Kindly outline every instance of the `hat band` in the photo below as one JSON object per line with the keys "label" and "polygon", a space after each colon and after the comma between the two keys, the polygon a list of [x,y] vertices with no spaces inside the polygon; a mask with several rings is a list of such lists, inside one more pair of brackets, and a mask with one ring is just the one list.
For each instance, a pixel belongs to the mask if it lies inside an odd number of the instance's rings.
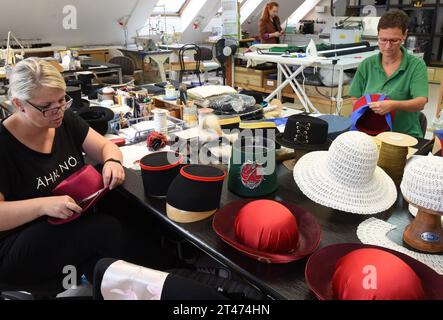
{"label": "hat band", "polygon": [[214,177],[206,177],[193,175],[186,172],[185,173],[185,168],[189,167],[191,165],[188,165],[181,168],[180,173],[183,176],[191,180],[203,182],[216,182],[221,181],[226,177],[226,173],[225,171],[220,169],[223,173],[223,175]]}
{"label": "hat band", "polygon": [[140,166],[142,170],[153,171],[161,171],[170,169],[177,166],[182,163],[183,163],[184,159],[181,155],[178,161],[174,163],[161,166],[151,166],[145,165],[140,162]]}

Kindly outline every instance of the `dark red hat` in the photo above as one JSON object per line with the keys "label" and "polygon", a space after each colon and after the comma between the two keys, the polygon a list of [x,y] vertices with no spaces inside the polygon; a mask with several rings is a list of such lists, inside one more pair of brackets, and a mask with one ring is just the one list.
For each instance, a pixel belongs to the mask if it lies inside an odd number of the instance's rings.
{"label": "dark red hat", "polygon": [[[324,300],[344,299],[349,300],[403,300],[422,299],[439,300],[443,299],[443,278],[426,265],[405,254],[378,246],[353,243],[331,245],[321,249],[311,256],[306,264],[305,275],[306,281],[309,287],[319,299]],[[371,279],[371,275],[376,278]]]}
{"label": "dark red hat", "polygon": [[298,260],[312,253],[320,243],[321,237],[321,232],[319,224],[309,212],[290,203],[263,199],[261,200],[239,200],[222,207],[215,215],[213,221],[213,227],[215,231],[225,242],[246,255],[261,262],[274,263],[286,263]]}
{"label": "dark red hat", "polygon": [[70,217],[66,219],[51,218],[47,219],[50,224],[63,224],[77,219],[82,213],[86,212],[89,208],[100,200],[109,190],[108,188],[104,188],[103,179],[102,175],[91,165],[85,165],[85,166],[58,184],[52,193],[57,196],[67,195],[74,199],[84,210],[80,213],[75,213]]}
{"label": "dark red hat", "polygon": [[351,130],[357,130],[374,136],[387,131],[392,131],[395,112],[392,112],[385,115],[380,115],[373,112],[369,107],[369,103],[379,101],[388,100],[388,98],[381,94],[367,94],[361,97],[354,103],[353,112],[350,118],[352,122]]}

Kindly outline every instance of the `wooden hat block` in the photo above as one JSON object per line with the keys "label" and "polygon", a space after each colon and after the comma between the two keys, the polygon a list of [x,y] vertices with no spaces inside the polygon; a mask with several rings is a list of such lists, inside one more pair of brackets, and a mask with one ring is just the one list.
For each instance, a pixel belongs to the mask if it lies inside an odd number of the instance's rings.
{"label": "wooden hat block", "polygon": [[437,212],[423,208],[418,207],[418,212],[415,218],[404,230],[403,237],[404,242],[414,249],[428,253],[443,253],[443,231],[441,219],[443,212]]}

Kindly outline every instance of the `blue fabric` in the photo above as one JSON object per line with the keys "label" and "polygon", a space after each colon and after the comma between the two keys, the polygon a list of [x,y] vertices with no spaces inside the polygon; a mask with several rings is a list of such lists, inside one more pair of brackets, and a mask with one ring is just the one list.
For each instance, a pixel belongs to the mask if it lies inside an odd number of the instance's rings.
{"label": "blue fabric", "polygon": [[328,134],[339,134],[349,130],[350,126],[351,127],[352,123],[351,119],[342,116],[332,115],[323,115],[318,117],[328,123]]}
{"label": "blue fabric", "polygon": [[[364,114],[369,108],[370,110],[369,103],[373,102],[370,94],[367,94],[364,96],[366,100],[366,104],[361,107],[353,112],[350,117],[352,124],[350,130],[351,131],[359,131],[356,127],[357,122]],[[393,129],[393,123],[392,118],[390,113],[387,113],[385,116],[387,124],[388,124],[391,130]],[[377,101],[381,101],[385,100],[385,95],[381,95]]]}
{"label": "blue fabric", "polygon": [[261,121],[266,122],[273,122],[277,125],[275,126],[285,125],[287,122],[288,118],[287,117],[285,118],[277,118],[261,120]]}

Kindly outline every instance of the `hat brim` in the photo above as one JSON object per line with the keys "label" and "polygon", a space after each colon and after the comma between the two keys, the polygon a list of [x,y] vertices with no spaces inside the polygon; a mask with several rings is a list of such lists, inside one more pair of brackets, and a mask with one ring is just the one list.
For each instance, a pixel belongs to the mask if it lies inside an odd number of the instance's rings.
{"label": "hat brim", "polygon": [[67,223],[77,219],[78,218],[85,213],[105,195],[106,195],[109,190],[108,188],[104,189],[103,190],[103,191],[98,193],[97,196],[93,197],[91,200],[87,201],[81,205],[82,209],[83,209],[82,212],[78,213],[72,213],[74,214],[70,217],[66,219],[53,218],[53,217],[48,218],[48,222],[51,224],[55,225],[59,225]]}
{"label": "hat brim", "polygon": [[81,99],[81,104],[79,105],[73,105],[70,107],[74,110],[75,110],[79,111],[82,110],[86,108],[89,108],[90,104],[89,100],[83,99]]}
{"label": "hat brim", "polygon": [[307,154],[300,158],[296,164],[293,171],[294,179],[301,191],[311,200],[324,206],[345,212],[365,215],[374,214],[387,210],[394,204],[397,199],[397,190],[393,181],[381,168],[377,166],[374,172],[373,178],[367,183],[348,185],[341,183],[328,171],[327,167],[328,155],[328,151],[316,151]]}
{"label": "hat brim", "polygon": [[80,110],[78,113],[81,116],[85,114],[86,113],[91,112],[100,113],[101,117],[96,119],[84,119],[87,121],[91,123],[96,122],[107,122],[113,119],[115,116],[114,112],[111,109],[103,107],[94,106],[89,108]]}
{"label": "hat brim", "polygon": [[328,246],[319,250],[308,259],[305,270],[305,278],[308,286],[318,299],[323,300],[335,300],[332,287],[332,280],[338,260],[347,254],[357,249],[370,248],[379,249],[393,254],[402,260],[411,267],[421,280],[426,295],[426,299],[433,300],[443,300],[443,282],[442,277],[429,267],[407,255],[393,250],[377,246],[357,243],[342,243]]}
{"label": "hat brim", "polygon": [[299,260],[312,253],[319,245],[321,238],[321,229],[315,218],[307,211],[290,203],[284,202],[280,202],[285,206],[293,213],[297,221],[299,229],[299,239],[296,248],[291,252],[287,254],[277,254],[255,250],[238,242],[235,236],[234,223],[237,215],[240,209],[249,202],[254,201],[253,199],[235,201],[218,210],[215,215],[213,221],[213,228],[223,241],[237,250],[250,257],[261,262],[274,263],[287,263]]}
{"label": "hat brim", "polygon": [[328,150],[332,142],[328,137],[327,140],[324,144],[298,144],[293,141],[289,141],[287,140],[283,137],[283,133],[278,133],[275,138],[276,142],[282,146],[292,149],[307,150],[313,151],[316,150]]}
{"label": "hat brim", "polygon": [[241,118],[241,120],[244,120],[252,118],[252,119],[263,111],[263,106],[257,104],[244,111],[240,112],[231,111],[233,112],[224,112],[220,110],[216,110],[215,109],[214,114],[222,116],[228,116],[226,115],[233,116],[237,116]]}

